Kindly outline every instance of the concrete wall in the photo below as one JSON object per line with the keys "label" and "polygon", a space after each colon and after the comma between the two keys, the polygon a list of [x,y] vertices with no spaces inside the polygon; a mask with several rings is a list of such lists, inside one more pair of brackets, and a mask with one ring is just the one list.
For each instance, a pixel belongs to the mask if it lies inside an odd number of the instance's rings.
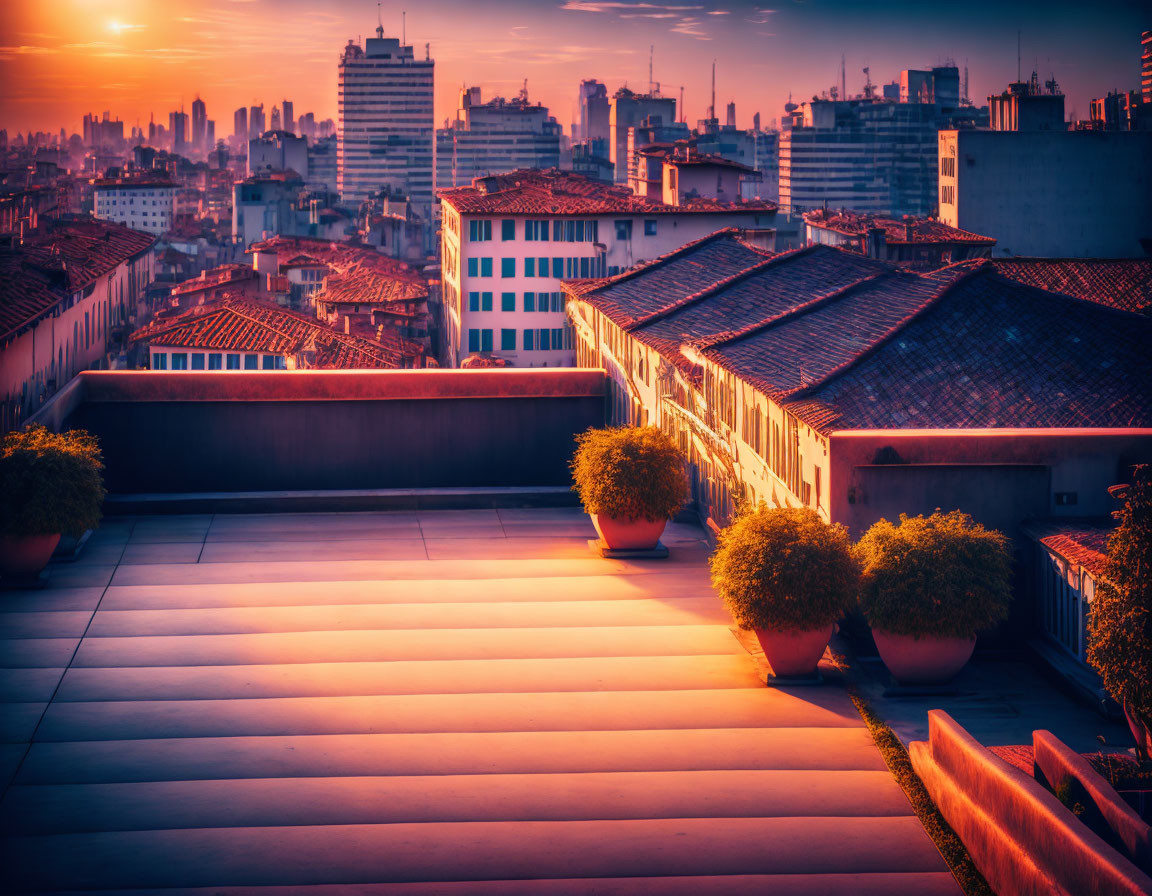
{"label": "concrete wall", "polygon": [[955,175],[940,168],[940,218],[947,224],[997,239],[995,254],[1058,257],[1138,257],[1145,254],[1140,240],[1152,240],[1152,132],[976,131],[941,131],[939,135],[939,160],[955,158]]}
{"label": "concrete wall", "polygon": [[564,486],[570,481],[567,465],[573,451],[575,434],[604,422],[604,379],[601,371],[561,371],[374,371],[242,372],[223,377],[209,373],[106,372],[85,374],[61,396],[60,414],[46,407],[44,419],[60,428],[87,428],[99,437],[107,463],[106,482],[112,494],[526,486]]}

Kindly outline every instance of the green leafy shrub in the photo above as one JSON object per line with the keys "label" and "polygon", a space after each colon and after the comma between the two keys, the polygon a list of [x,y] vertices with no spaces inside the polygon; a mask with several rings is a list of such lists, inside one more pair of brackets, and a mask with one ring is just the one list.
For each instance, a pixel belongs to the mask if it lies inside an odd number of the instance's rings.
{"label": "green leafy shrub", "polygon": [[718,548],[710,560],[713,584],[740,628],[783,631],[823,629],[844,615],[851,607],[858,589],[859,571],[845,527],[825,524],[811,508],[768,508],[763,502],[759,507],[745,509],[720,535]]}
{"label": "green leafy shrub", "polygon": [[855,553],[862,567],[860,606],[871,627],[896,635],[943,637],[970,637],[1007,619],[1011,601],[1011,556],[1007,537],[974,522],[970,516],[959,511],[944,513],[938,511],[927,517],[901,515],[898,526],[882,518],[873,525],[858,542]]}
{"label": "green leafy shrub", "polygon": [[613,518],[659,520],[672,518],[682,509],[688,498],[688,484],[684,457],[672,439],[657,427],[623,427],[591,429],[577,436],[577,449],[571,463],[574,486],[588,512]]}
{"label": "green leafy shrub", "polygon": [[1131,483],[1119,491],[1125,502],[1120,512],[1120,524],[1109,540],[1106,563],[1092,602],[1089,621],[1088,661],[1098,671],[1109,694],[1147,725],[1152,721],[1152,466],[1137,466]]}
{"label": "green leafy shrub", "polygon": [[77,536],[99,524],[101,504],[105,493],[101,476],[103,465],[96,438],[81,430],[56,435],[42,426],[33,426],[24,431],[8,433],[0,444],[0,533],[12,535],[68,534]]}

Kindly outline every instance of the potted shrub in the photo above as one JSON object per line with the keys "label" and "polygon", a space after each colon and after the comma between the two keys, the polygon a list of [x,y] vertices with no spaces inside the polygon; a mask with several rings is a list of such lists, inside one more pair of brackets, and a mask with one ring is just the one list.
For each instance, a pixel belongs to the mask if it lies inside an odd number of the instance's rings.
{"label": "potted shrub", "polygon": [[688,500],[688,486],[684,458],[674,441],[657,427],[624,426],[604,429],[591,429],[577,436],[577,449],[571,463],[574,486],[605,545],[614,550],[643,550],[655,548],[668,520],[675,516]]}
{"label": "potted shrub", "polygon": [[974,522],[971,517],[957,510],[946,514],[938,511],[927,517],[901,515],[898,526],[883,519],[874,524],[857,544],[856,552],[862,568],[860,605],[872,630],[879,653],[892,675],[898,682],[928,684],[948,681],[958,673],[972,655],[977,631],[990,629],[1007,618],[1011,601],[1011,557],[1007,538]]}
{"label": "potted shrub", "polygon": [[740,513],[731,525],[720,533],[718,547],[711,559],[713,584],[740,628],[754,632],[776,677],[792,678],[813,675],[832,633],[835,622],[851,608],[858,589],[859,571],[845,527],[825,524],[813,509],[769,508],[764,504]]}
{"label": "potted shrub", "polygon": [[7,577],[24,577],[37,575],[48,562],[62,534],[79,535],[99,524],[101,502],[105,493],[101,479],[102,461],[96,438],[80,430],[56,435],[42,426],[33,426],[24,431],[8,433],[0,444],[0,575]]}
{"label": "potted shrub", "polygon": [[1111,489],[1112,494],[1125,500],[1120,514],[1120,524],[1109,540],[1106,563],[1090,607],[1088,661],[1099,673],[1107,691],[1123,708],[1141,757],[1146,759],[1152,751],[1152,581],[1152,466],[1140,465],[1135,470],[1131,484]]}

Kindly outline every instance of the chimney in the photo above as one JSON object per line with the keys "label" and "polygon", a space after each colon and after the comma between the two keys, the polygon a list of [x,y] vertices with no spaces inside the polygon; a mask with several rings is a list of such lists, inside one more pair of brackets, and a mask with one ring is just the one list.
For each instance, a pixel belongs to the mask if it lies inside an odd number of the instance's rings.
{"label": "chimney", "polygon": [[904,234],[905,242],[910,243],[913,241],[913,217],[905,215],[903,220],[904,224]]}
{"label": "chimney", "polygon": [[886,231],[881,227],[872,227],[867,230],[865,240],[865,254],[869,257],[881,260],[885,259],[887,254],[886,237]]}

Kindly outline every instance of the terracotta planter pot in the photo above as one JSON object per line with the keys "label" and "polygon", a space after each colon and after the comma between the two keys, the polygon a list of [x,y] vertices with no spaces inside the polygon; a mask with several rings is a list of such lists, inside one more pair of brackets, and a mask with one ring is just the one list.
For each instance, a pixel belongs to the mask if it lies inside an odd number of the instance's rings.
{"label": "terracotta planter pot", "polygon": [[48,535],[0,535],[0,577],[25,578],[38,575],[48,563],[61,537],[59,533]]}
{"label": "terracotta planter pot", "polygon": [[1136,743],[1138,755],[1145,757],[1152,756],[1152,732],[1144,721],[1131,707],[1128,701],[1124,699],[1123,706],[1125,718]]}
{"label": "terracotta planter pot", "polygon": [[666,525],[666,520],[651,521],[644,519],[611,518],[594,514],[590,514],[594,527],[607,547],[614,550],[650,550],[655,548]]}
{"label": "terracotta planter pot", "polygon": [[765,653],[765,657],[774,675],[780,678],[797,678],[811,676],[815,671],[818,663],[826,648],[833,631],[833,624],[821,629],[777,631],[755,628],[754,632]]}
{"label": "terracotta planter pot", "polygon": [[897,682],[909,684],[937,684],[949,681],[956,676],[971,657],[977,638],[941,638],[926,636],[916,638],[912,636],[898,635],[874,629],[873,634],[881,658]]}

